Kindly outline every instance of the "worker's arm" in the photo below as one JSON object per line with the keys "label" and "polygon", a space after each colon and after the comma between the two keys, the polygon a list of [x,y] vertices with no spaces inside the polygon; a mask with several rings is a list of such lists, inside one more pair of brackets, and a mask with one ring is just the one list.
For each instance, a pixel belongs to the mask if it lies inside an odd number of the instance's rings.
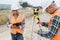
{"label": "worker's arm", "polygon": [[25,22],[25,14],[22,14],[22,22]]}
{"label": "worker's arm", "polygon": [[43,26],[48,27],[48,22],[40,22],[40,20],[41,19],[37,18],[38,22],[37,24],[41,24]]}
{"label": "worker's arm", "polygon": [[23,14],[22,23],[24,26],[25,22],[25,14]]}
{"label": "worker's arm", "polygon": [[23,14],[22,17],[21,25],[24,29],[25,25],[25,14]]}
{"label": "worker's arm", "polygon": [[[37,33],[43,37],[50,38],[54,36],[57,32],[58,29],[56,28],[51,29],[53,28],[51,28],[49,32],[41,33],[39,32]],[[54,31],[53,32],[53,30],[54,30]]]}
{"label": "worker's arm", "polygon": [[56,23],[59,22],[58,19],[58,17],[55,17],[51,19],[52,21],[50,31],[48,33],[44,33],[38,32],[38,34],[44,37],[49,38],[53,37],[57,32],[57,31],[59,27],[59,26],[56,25],[60,25]]}
{"label": "worker's arm", "polygon": [[48,27],[48,23],[46,22],[39,22],[41,21],[37,22],[37,24],[41,24],[43,26]]}
{"label": "worker's arm", "polygon": [[9,27],[9,29],[12,25],[10,21],[10,18],[8,18],[7,25]]}

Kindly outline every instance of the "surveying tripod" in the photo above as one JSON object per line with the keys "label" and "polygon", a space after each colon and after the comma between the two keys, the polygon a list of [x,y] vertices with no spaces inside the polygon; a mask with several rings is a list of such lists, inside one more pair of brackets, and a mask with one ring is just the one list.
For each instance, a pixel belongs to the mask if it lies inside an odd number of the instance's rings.
{"label": "surveying tripod", "polygon": [[[41,28],[39,22],[40,22],[39,15],[39,11],[40,9],[39,8],[35,8],[34,10],[33,8],[33,24],[31,32],[31,40],[33,40],[33,36],[32,32],[33,34],[33,29],[35,21],[36,18],[38,20],[37,25],[38,23],[41,30]],[[40,40],[41,40],[41,39],[40,38]]]}

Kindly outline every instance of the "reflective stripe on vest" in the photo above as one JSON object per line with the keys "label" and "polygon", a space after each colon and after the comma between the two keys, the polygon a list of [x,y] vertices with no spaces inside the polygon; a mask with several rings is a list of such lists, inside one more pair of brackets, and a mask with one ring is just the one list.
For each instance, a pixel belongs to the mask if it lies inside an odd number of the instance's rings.
{"label": "reflective stripe on vest", "polygon": [[16,30],[11,30],[11,32],[16,32]]}
{"label": "reflective stripe on vest", "polygon": [[20,16],[20,22],[23,20],[22,15],[21,13]]}
{"label": "reflective stripe on vest", "polygon": [[60,28],[58,28],[58,32],[55,34],[60,34]]}
{"label": "reflective stripe on vest", "polygon": [[60,34],[60,32],[57,32],[57,34]]}

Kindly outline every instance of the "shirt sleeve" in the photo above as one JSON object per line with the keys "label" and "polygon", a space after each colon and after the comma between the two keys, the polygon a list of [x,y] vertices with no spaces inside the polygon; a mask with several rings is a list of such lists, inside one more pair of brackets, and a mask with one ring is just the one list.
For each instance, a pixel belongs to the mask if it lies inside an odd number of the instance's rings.
{"label": "shirt sleeve", "polygon": [[9,27],[10,28],[12,24],[11,23],[10,17],[9,15],[7,23],[7,27]]}
{"label": "shirt sleeve", "polygon": [[[50,38],[54,36],[57,32],[58,29],[56,28],[57,29],[53,29],[55,28],[51,29],[48,33],[45,33],[39,34],[43,37]],[[53,31],[54,30],[56,31]]]}
{"label": "shirt sleeve", "polygon": [[57,26],[60,25],[56,23],[59,23],[59,20],[57,16],[56,16],[50,20],[52,20],[50,31],[47,33],[41,33],[37,32],[43,37],[50,38],[54,36],[57,32],[59,27]]}

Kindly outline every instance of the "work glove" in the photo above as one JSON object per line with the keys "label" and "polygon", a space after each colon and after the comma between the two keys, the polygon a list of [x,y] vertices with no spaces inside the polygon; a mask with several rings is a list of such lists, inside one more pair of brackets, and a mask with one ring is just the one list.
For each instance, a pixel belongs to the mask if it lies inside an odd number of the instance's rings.
{"label": "work glove", "polygon": [[37,22],[37,24],[40,24],[40,22]]}
{"label": "work glove", "polygon": [[42,34],[42,29],[41,29],[39,30],[38,30],[37,34]]}
{"label": "work glove", "polygon": [[24,28],[25,27],[19,26],[20,30],[23,30]]}
{"label": "work glove", "polygon": [[9,24],[8,27],[11,28],[12,24]]}

